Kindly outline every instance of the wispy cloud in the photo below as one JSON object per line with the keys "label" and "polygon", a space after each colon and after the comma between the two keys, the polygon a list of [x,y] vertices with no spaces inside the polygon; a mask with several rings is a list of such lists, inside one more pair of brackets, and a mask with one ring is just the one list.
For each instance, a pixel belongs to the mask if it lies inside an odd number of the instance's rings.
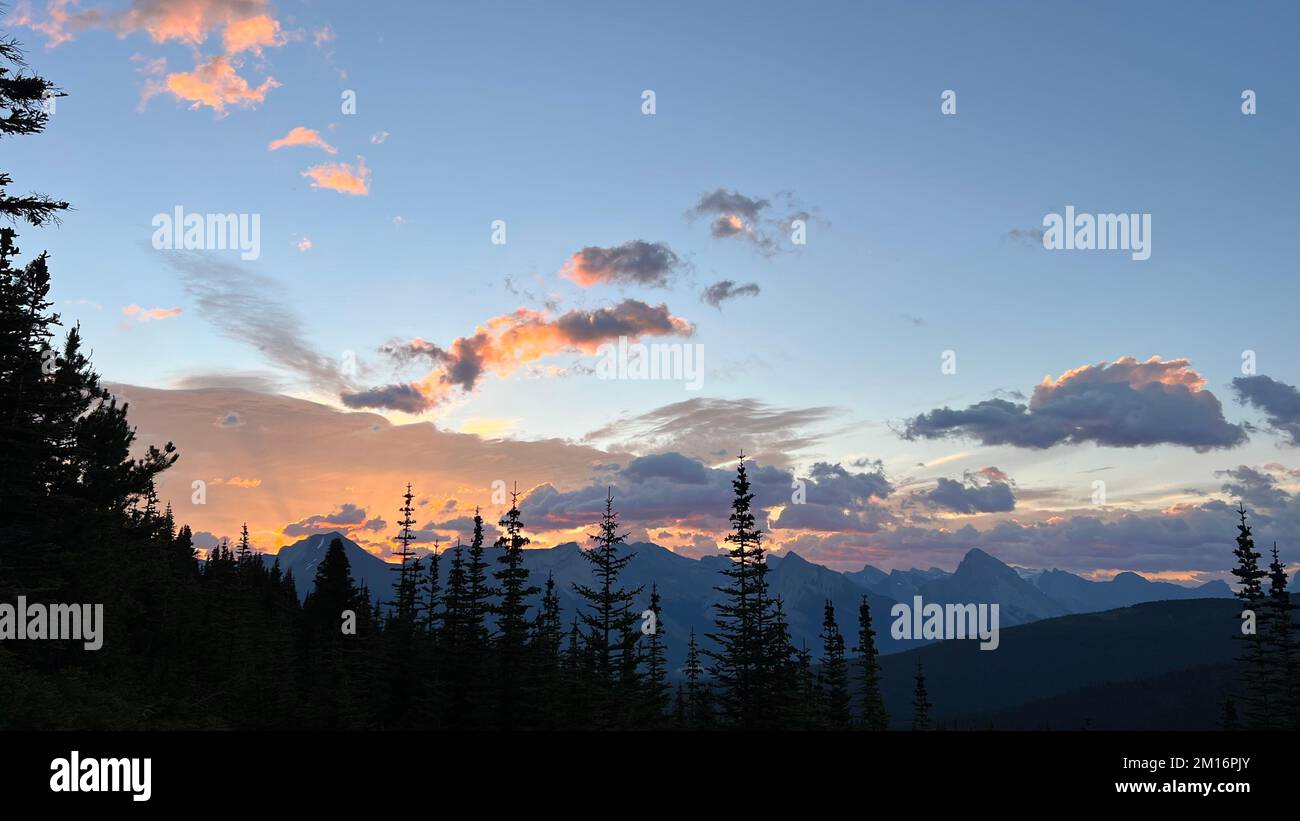
{"label": "wispy cloud", "polygon": [[700,296],[702,301],[716,308],[721,308],[722,303],[735,298],[747,296],[757,296],[760,292],[760,288],[756,283],[738,284],[731,280],[722,280],[707,287]]}
{"label": "wispy cloud", "polygon": [[140,323],[171,318],[181,315],[182,311],[181,307],[169,308],[154,308],[146,309],[136,304],[130,304],[121,309],[123,315]]}
{"label": "wispy cloud", "polygon": [[254,272],[243,266],[215,258],[211,255],[197,252],[171,252],[163,256],[168,264],[179,273],[186,291],[193,300],[199,316],[214,326],[218,332],[258,350],[273,364],[318,390],[335,395],[350,388],[352,384],[333,359],[324,355],[308,342],[301,321],[282,301],[277,284],[270,278]]}

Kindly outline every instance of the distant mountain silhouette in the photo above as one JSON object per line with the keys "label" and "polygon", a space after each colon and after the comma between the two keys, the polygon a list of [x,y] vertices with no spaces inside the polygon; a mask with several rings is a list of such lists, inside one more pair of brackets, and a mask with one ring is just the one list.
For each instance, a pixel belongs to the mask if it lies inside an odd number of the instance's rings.
{"label": "distant mountain silhouette", "polygon": [[[912,595],[920,594],[927,604],[998,602],[1001,628],[1074,613],[1101,610],[1154,599],[1178,599],[1230,595],[1226,585],[1214,583],[1197,588],[1150,582],[1133,573],[1113,582],[1092,582],[1062,571],[1045,571],[1046,591],[982,550],[971,550],[952,574],[937,569],[884,572],[868,567],[855,573],[841,573],[808,561],[793,551],[769,556],[771,594],[782,597],[795,647],[806,645],[819,658],[824,603],[832,600],[842,632],[855,636],[857,611],[863,592],[867,594],[882,656],[926,645],[922,640],[898,641],[890,636],[890,610],[899,600],[911,604]],[[630,588],[645,585],[637,605],[647,604],[650,585],[656,583],[662,599],[662,623],[668,638],[668,659],[675,669],[684,663],[687,636],[693,628],[702,647],[712,646],[705,635],[715,629],[713,605],[722,598],[716,590],[725,558],[720,554],[693,559],[644,541],[627,547],[638,555],[626,570],[623,583]],[[372,597],[387,602],[393,593],[394,567],[336,531],[312,535],[263,558],[268,564],[278,557],[283,572],[292,571],[300,600],[310,591],[316,569],[333,538],[341,538],[355,582],[368,588]],[[574,582],[590,584],[591,570],[576,542],[526,551],[524,557],[534,583],[540,585],[552,573],[567,620],[582,606],[573,591]],[[444,579],[451,559],[448,549],[441,552]],[[898,598],[880,592],[881,587],[899,591]],[[490,546],[486,556],[494,563],[498,551]],[[535,609],[541,602],[536,596],[531,603]]]}
{"label": "distant mountain silhouette", "polygon": [[[1002,630],[997,651],[981,651],[975,641],[942,641],[882,659],[882,690],[891,716],[902,727],[909,716],[917,661],[923,664],[930,701],[935,705],[935,715],[941,722],[961,717],[968,725],[1003,719],[1019,706],[1056,698],[1092,687],[1091,692],[1076,697],[1075,716],[1100,715],[1102,710],[1119,707],[1130,688],[1115,685],[1144,681],[1190,669],[1229,663],[1240,650],[1233,638],[1238,626],[1240,605],[1224,598],[1145,603],[1107,612],[1064,616]],[[1221,693],[1197,696],[1222,699]],[[1044,709],[1035,716],[1052,715]]]}
{"label": "distant mountain silhouette", "polygon": [[980,549],[973,549],[968,552],[952,575],[934,579],[921,586],[918,593],[926,604],[998,602],[1001,628],[1069,614],[1069,610],[1020,576],[1015,570]]}
{"label": "distant mountain silhouette", "polygon": [[1091,581],[1061,570],[1048,570],[1038,575],[1035,581],[1038,588],[1073,613],[1093,612],[1129,606],[1150,601],[1198,598],[1225,598],[1234,595],[1226,582],[1216,580],[1194,587],[1187,587],[1166,582],[1153,582],[1133,572],[1123,572],[1106,582]]}
{"label": "distant mountain silhouette", "polygon": [[1002,626],[1021,624],[1061,615],[1097,612],[1153,601],[1232,597],[1232,591],[1226,583],[1216,580],[1192,588],[1167,582],[1153,582],[1135,573],[1125,572],[1106,582],[1092,581],[1062,570],[1016,570],[981,550],[970,550],[955,573],[951,574],[936,568],[925,570],[894,570],[888,574],[869,565],[844,575],[864,589],[908,603],[919,593],[927,603],[999,602]]}

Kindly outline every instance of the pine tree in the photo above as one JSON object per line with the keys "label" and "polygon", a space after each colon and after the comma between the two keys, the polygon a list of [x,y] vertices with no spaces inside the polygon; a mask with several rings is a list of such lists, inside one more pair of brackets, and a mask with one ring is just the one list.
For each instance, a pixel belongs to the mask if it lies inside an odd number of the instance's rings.
{"label": "pine tree", "polygon": [[546,729],[556,729],[562,726],[559,722],[563,701],[562,656],[563,628],[560,604],[553,574],[549,572],[543,591],[541,608],[534,622],[531,645],[536,669],[540,724]]}
{"label": "pine tree", "polygon": [[729,563],[722,571],[727,583],[714,589],[723,594],[723,600],[715,604],[715,632],[707,635],[719,649],[706,651],[713,663],[712,674],[717,686],[728,723],[744,730],[769,725],[775,718],[768,702],[775,690],[769,628],[771,603],[767,596],[766,564],[759,531],[751,508],[753,501],[742,452],[733,484],[734,495],[730,517],[732,530],[727,536]]}
{"label": "pine tree", "polygon": [[244,566],[254,561],[254,554],[251,545],[247,523],[245,522],[242,526],[240,539],[238,548],[236,552],[236,560],[239,565]]}
{"label": "pine tree", "polygon": [[1267,613],[1265,643],[1270,701],[1274,711],[1272,724],[1280,729],[1300,729],[1300,665],[1297,658],[1296,628],[1292,613],[1296,609],[1287,590],[1288,576],[1284,565],[1280,560],[1278,548],[1274,542],[1268,574],[1270,582],[1266,607]]}
{"label": "pine tree", "polygon": [[[635,646],[635,633],[633,629],[639,615],[632,604],[642,588],[627,590],[618,584],[619,576],[636,555],[630,552],[620,553],[620,547],[625,544],[626,534],[620,533],[611,490],[607,495],[606,507],[597,533],[588,536],[594,543],[592,548],[584,550],[582,556],[591,565],[595,584],[591,586],[574,583],[574,590],[587,606],[578,613],[589,637],[589,647],[595,658],[595,680],[592,684],[597,722],[606,726],[618,724],[615,715],[626,711],[626,699],[632,695],[629,666],[635,666],[635,657],[631,655]],[[619,710],[620,700],[625,709]]]}
{"label": "pine tree", "polygon": [[823,627],[821,637],[823,644],[823,654],[821,674],[823,714],[822,725],[830,729],[848,729],[851,720],[848,685],[848,672],[845,657],[845,643],[837,625],[832,602],[828,599],[825,604]]}
{"label": "pine tree", "polygon": [[330,543],[324,558],[317,566],[312,586],[303,603],[304,647],[308,664],[305,671],[306,713],[308,725],[317,728],[356,728],[366,724],[361,671],[365,663],[356,636],[343,635],[344,620],[349,613],[359,620],[358,614],[370,608],[363,592],[357,588],[350,571],[350,564],[341,540],[335,537]]}
{"label": "pine tree", "polygon": [[930,713],[933,706],[928,700],[923,669],[918,660],[917,671],[915,677],[915,687],[912,705],[913,713],[911,729],[915,731],[930,730],[934,728]]}
{"label": "pine tree", "polygon": [[418,625],[419,597],[422,563],[411,546],[415,539],[412,501],[414,496],[409,482],[402,497],[404,503],[400,510],[399,533],[395,538],[398,548],[393,554],[400,560],[393,570],[398,575],[393,585],[394,596],[389,615],[383,625],[384,653],[381,660],[389,685],[385,693],[386,699],[379,712],[387,726],[411,726],[420,701],[421,659],[417,658],[416,633]]}
{"label": "pine tree", "polygon": [[1240,588],[1235,594],[1243,603],[1245,610],[1255,613],[1255,631],[1237,637],[1245,643],[1245,650],[1238,660],[1241,665],[1240,679],[1244,692],[1244,709],[1246,725],[1250,729],[1265,729],[1272,726],[1273,720],[1269,700],[1269,676],[1265,635],[1268,630],[1265,597],[1261,581],[1268,573],[1259,568],[1260,555],[1255,548],[1245,509],[1239,505],[1238,511],[1240,520],[1234,553],[1238,563],[1231,572],[1238,580]]}
{"label": "pine tree", "polygon": [[880,689],[879,676],[878,651],[875,644],[875,634],[872,624],[867,594],[863,594],[859,610],[859,620],[858,643],[854,650],[857,655],[857,662],[861,683],[861,696],[862,702],[861,727],[868,730],[886,730],[888,725],[888,719]]}
{"label": "pine tree", "polygon": [[694,629],[692,629],[689,636],[684,672],[686,677],[687,721],[688,726],[693,729],[705,729],[712,726],[713,720],[710,686],[706,680]]}
{"label": "pine tree", "polygon": [[443,602],[440,575],[440,557],[438,551],[438,542],[435,538],[432,550],[428,557],[428,570],[423,589],[422,605],[424,613],[423,626],[425,633],[435,644],[440,630],[443,618]]}
{"label": "pine tree", "polygon": [[515,490],[512,494],[511,506],[499,523],[502,533],[496,544],[502,551],[497,560],[501,567],[493,573],[499,602],[493,611],[497,617],[497,634],[494,641],[498,667],[497,694],[498,723],[506,729],[522,728],[526,718],[532,714],[528,701],[534,695],[535,676],[528,655],[528,598],[540,592],[540,588],[528,584],[529,572],[523,562],[523,550],[530,541],[523,533],[524,526],[518,506],[519,493]]}
{"label": "pine tree", "polygon": [[464,613],[464,635],[467,648],[479,659],[486,655],[489,632],[487,624],[488,615],[492,612],[492,589],[488,581],[488,564],[485,555],[483,520],[477,507],[473,521],[474,527],[466,567],[466,593]]}
{"label": "pine tree", "polygon": [[[23,52],[16,41],[7,37],[0,37],[0,110],[6,113],[0,119],[0,137],[35,134],[43,131],[48,121],[51,104],[55,98],[65,96],[52,82],[42,77],[27,73]],[[8,173],[0,172],[0,215],[12,222],[24,221],[35,227],[58,220],[58,213],[69,208],[69,203],[38,194],[23,196],[11,196],[4,190],[14,182]]]}
{"label": "pine tree", "polygon": [[799,694],[799,706],[797,712],[791,717],[790,726],[804,730],[818,729],[821,718],[825,711],[823,706],[824,694],[818,683],[816,674],[813,669],[812,653],[805,642],[795,653],[796,690]]}
{"label": "pine tree", "polygon": [[389,630],[412,632],[416,623],[420,568],[416,553],[411,547],[416,538],[412,529],[415,524],[412,503],[414,497],[409,482],[403,497],[404,504],[399,511],[403,517],[398,523],[401,529],[395,540],[400,547],[393,554],[400,560],[394,570],[398,574],[394,585],[394,599]]}
{"label": "pine tree", "polygon": [[652,585],[648,609],[653,615],[654,628],[645,641],[644,657],[645,671],[644,683],[645,695],[645,707],[643,720],[650,726],[654,726],[662,722],[668,710],[670,699],[670,691],[667,680],[668,668],[660,597],[656,586]]}

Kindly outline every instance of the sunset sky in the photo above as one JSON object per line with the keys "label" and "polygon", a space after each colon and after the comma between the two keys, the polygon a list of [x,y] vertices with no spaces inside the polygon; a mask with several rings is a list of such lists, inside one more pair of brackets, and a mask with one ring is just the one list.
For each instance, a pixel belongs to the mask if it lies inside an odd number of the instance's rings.
{"label": "sunset sky", "polygon": [[[15,189],[44,191],[74,204],[60,226],[20,231],[24,253],[50,252],[57,311],[81,325],[99,371],[127,401],[143,442],[175,441],[182,455],[160,493],[207,542],[248,524],[262,550],[333,528],[386,555],[405,482],[415,485],[423,545],[463,536],[476,504],[495,522],[492,482],[517,483],[536,545],[584,538],[610,485],[632,535],[699,557],[724,532],[735,454],[747,453],[774,545],[839,569],[952,566],[973,546],[1025,567],[1058,567],[1103,578],[1125,569],[1183,581],[1219,578],[1229,564],[1236,500],[1255,512],[1258,538],[1300,566],[1300,379],[1297,272],[1300,12],[1294,3],[1112,3],[1037,16],[1035,3],[358,3],[249,0],[41,0],[10,4],[2,25],[25,44],[32,68],[64,88],[45,134],[5,144]],[[1150,214],[1151,258],[1136,262],[1127,251],[1046,251],[1036,231],[1069,205],[1081,212]],[[704,383],[598,379],[597,346],[619,339],[703,346]],[[154,218],[174,211],[258,215],[261,252],[156,250]],[[206,504],[191,504],[193,481],[207,483]],[[956,114],[940,111],[944,90],[956,92]],[[792,504],[793,480],[805,482],[806,503]],[[1257,114],[1242,114],[1245,89],[1254,91]],[[791,241],[794,219],[806,226],[806,245]]]}

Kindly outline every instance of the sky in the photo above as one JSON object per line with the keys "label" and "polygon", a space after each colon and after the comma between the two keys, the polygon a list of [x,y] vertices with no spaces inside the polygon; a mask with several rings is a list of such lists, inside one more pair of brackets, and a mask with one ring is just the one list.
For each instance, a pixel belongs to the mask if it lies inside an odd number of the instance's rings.
{"label": "sky", "polygon": [[[476,505],[493,522],[502,509],[501,486],[517,487],[537,546],[584,539],[610,486],[630,532],[692,556],[718,550],[737,453],[749,455],[771,544],[839,569],[952,566],[973,546],[1025,567],[1057,567],[1104,578],[1124,569],[1184,582],[1220,578],[1230,563],[1237,501],[1250,507],[1260,540],[1300,566],[1300,409],[1295,252],[1300,11],[1293,3],[1100,3],[1081,8],[1024,3],[348,3],[248,0],[13,2],[0,25],[24,43],[31,67],[63,88],[44,135],[9,140],[4,161],[18,188],[47,192],[74,204],[58,227],[22,230],[24,251],[49,250],[57,307],[67,324],[80,323],[101,374],[128,400],[143,443],[173,439],[182,455],[159,489],[205,541],[235,535],[243,521],[267,551],[322,529],[338,529],[387,556],[405,482],[415,485],[423,546],[463,537]],[[1045,248],[1046,216],[1074,211],[1149,218],[1149,259],[1121,250]],[[182,214],[242,214],[259,225],[257,251],[159,248],[157,217]],[[602,379],[602,345],[625,337],[702,362],[698,379]]]}

